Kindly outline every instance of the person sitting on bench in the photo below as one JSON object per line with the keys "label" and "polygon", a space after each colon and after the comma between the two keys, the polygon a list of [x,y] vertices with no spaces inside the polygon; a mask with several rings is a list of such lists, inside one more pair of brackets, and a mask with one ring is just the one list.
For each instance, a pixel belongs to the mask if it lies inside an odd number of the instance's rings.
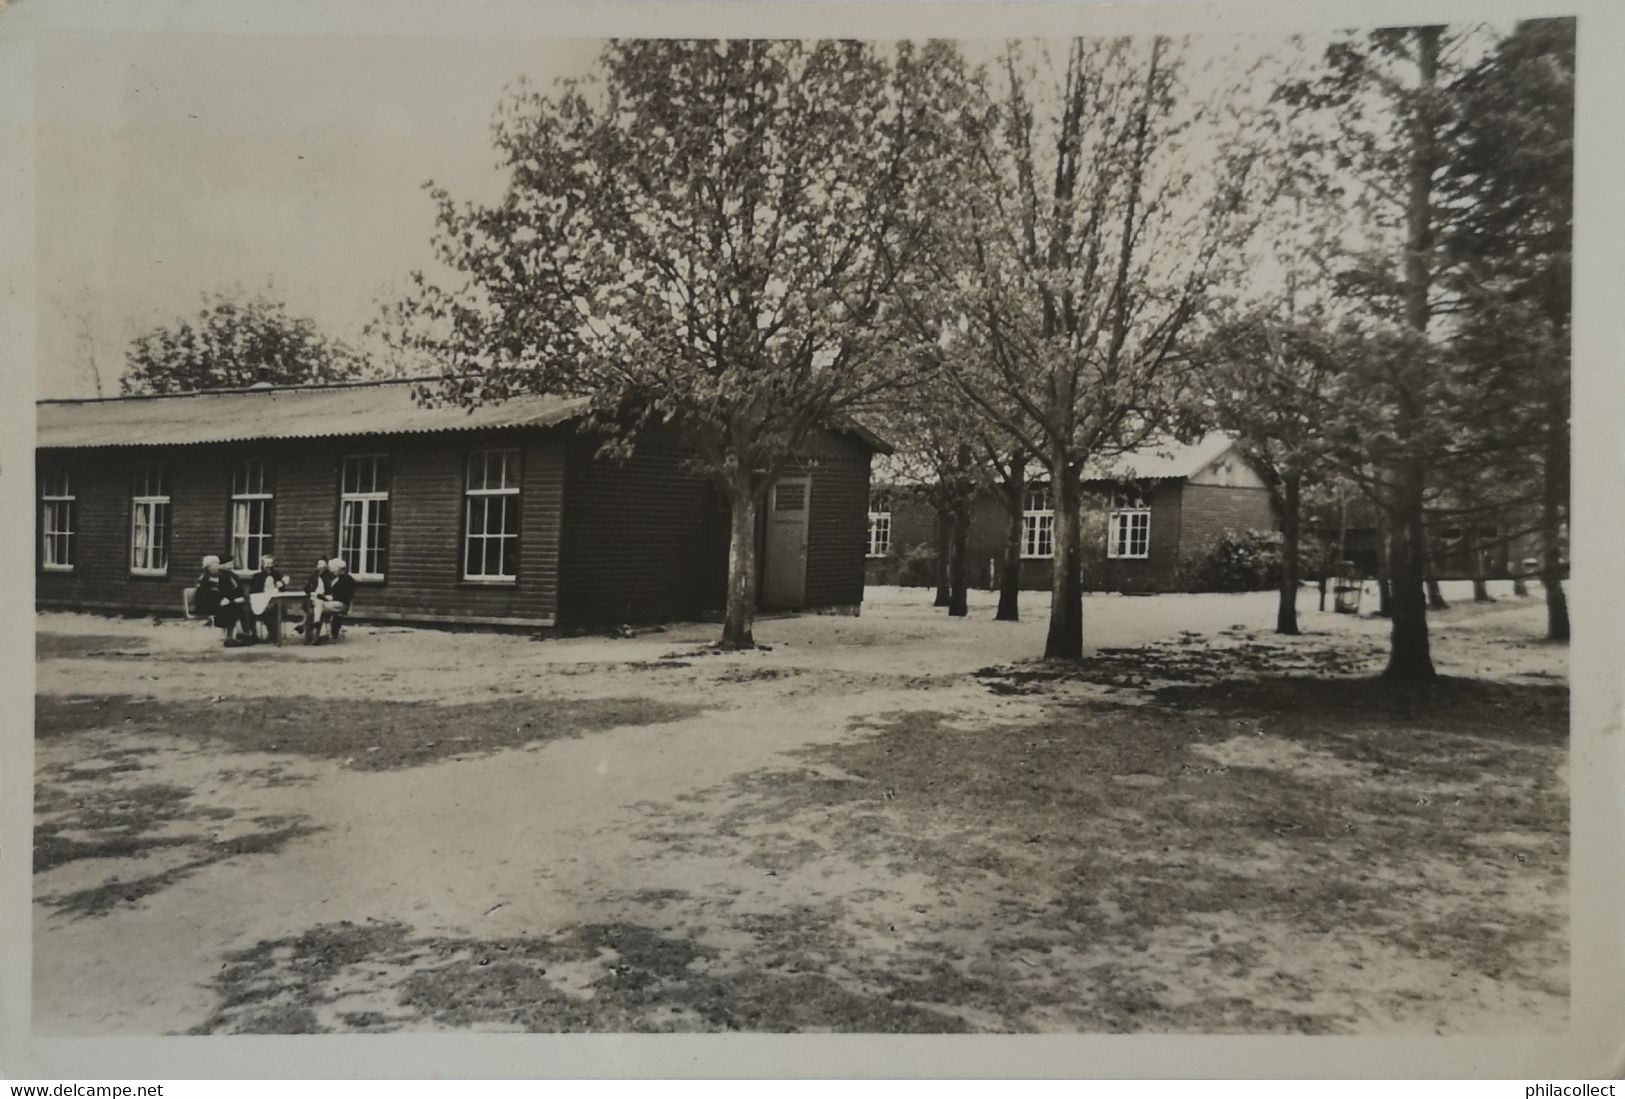
{"label": "person sitting on bench", "polygon": [[310,598],[307,617],[296,629],[298,633],[305,636],[307,643],[313,643],[319,630],[320,617],[323,604],[328,597],[333,576],[327,558],[318,558],[315,567],[304,582],[303,590]]}
{"label": "person sitting on bench", "polygon": [[322,644],[320,624],[325,617],[330,623],[331,636],[336,640],[344,617],[348,612],[353,601],[355,584],[342,557],[335,557],[328,564],[331,571],[331,579],[325,584],[325,590],[319,587],[311,592],[312,621],[305,634],[306,643]]}
{"label": "person sitting on bench", "polygon": [[[219,556],[211,554],[204,557],[202,561],[204,571],[199,577],[195,598],[195,605],[199,614],[213,619],[214,625],[222,629],[224,645],[228,647],[253,643],[255,639],[253,620],[246,595],[237,577],[229,568],[223,567]],[[243,634],[240,638],[233,638],[234,626]]]}
{"label": "person sitting on bench", "polygon": [[338,639],[340,629],[353,604],[355,588],[355,579],[349,574],[347,564],[342,557],[336,557],[330,564],[335,575],[330,586],[330,596],[327,608],[328,613],[331,617],[331,637]]}

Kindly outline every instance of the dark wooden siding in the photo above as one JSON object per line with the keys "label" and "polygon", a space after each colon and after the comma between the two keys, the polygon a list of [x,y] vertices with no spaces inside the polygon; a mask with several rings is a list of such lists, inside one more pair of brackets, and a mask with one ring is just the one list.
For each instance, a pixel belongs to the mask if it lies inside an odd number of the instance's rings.
{"label": "dark wooden siding", "polygon": [[[569,628],[690,618],[720,611],[725,597],[729,530],[727,507],[705,477],[684,466],[681,450],[671,441],[657,437],[641,441],[629,458],[597,457],[597,441],[581,436],[570,443],[566,477],[561,565],[560,625]],[[856,607],[862,599],[869,470],[869,450],[848,436],[822,432],[807,443],[805,459],[787,467],[782,475],[811,477],[806,598],[807,608]],[[759,566],[763,530],[759,525],[757,545]]]}
{"label": "dark wooden siding", "polygon": [[[387,576],[358,584],[358,619],[493,624],[579,626],[689,618],[720,608],[726,571],[728,516],[706,481],[685,467],[672,445],[646,444],[624,461],[598,457],[596,440],[558,430],[490,434],[457,433],[159,448],[98,449],[39,455],[42,464],[64,461],[73,473],[76,502],[75,569],[70,573],[36,571],[39,606],[178,614],[182,589],[195,582],[203,554],[229,552],[230,477],[233,463],[249,458],[267,461],[275,470],[275,552],[279,568],[298,580],[337,549],[340,473],[346,455],[385,454],[391,467]],[[868,449],[847,436],[830,434],[813,439],[804,462],[791,471],[812,476],[807,579],[808,607],[857,606],[862,598],[869,467]],[[519,578],[505,585],[462,580],[464,473],[469,452],[487,446],[520,447],[523,457]],[[130,475],[145,460],[168,464],[171,496],[170,570],[166,578],[133,577],[129,573]]]}
{"label": "dark wooden siding", "polygon": [[865,578],[864,563],[867,542],[870,457],[868,449],[849,436],[824,431],[814,436],[806,446],[807,459],[785,470],[784,476],[809,476],[810,494],[805,602],[808,608],[856,608],[862,601]]}
{"label": "dark wooden siding", "polygon": [[[646,441],[628,458],[597,457],[598,441],[579,435],[570,441],[566,466],[560,577],[560,625],[565,628],[691,618],[712,607],[715,584],[708,580],[708,562],[717,551],[716,500],[706,480],[684,466],[676,446],[659,440]],[[720,553],[726,558],[726,522],[723,514]]]}
{"label": "dark wooden siding", "polygon": [[[346,454],[387,454],[392,470],[388,569],[384,581],[358,584],[357,617],[411,621],[550,623],[557,609],[558,517],[562,493],[563,441],[556,433],[507,434],[487,437],[456,435],[373,437],[363,440],[284,441],[207,446],[94,450],[41,455],[41,463],[63,460],[75,471],[79,535],[73,574],[39,571],[36,598],[41,605],[174,613],[181,608],[181,592],[198,575],[202,555],[229,553],[230,476],[233,463],[250,458],[270,462],[275,470],[275,533],[272,545],[280,569],[301,581],[319,558],[336,554],[340,467]],[[520,507],[520,575],[516,584],[468,584],[461,579],[463,472],[468,451],[488,444],[522,449],[523,479]],[[146,461],[165,461],[170,471],[171,521],[169,574],[161,579],[129,575],[130,472]]]}
{"label": "dark wooden siding", "polygon": [[[1183,521],[1182,481],[1163,481],[1140,491],[1150,509],[1148,551],[1146,559],[1107,558],[1104,538],[1087,553],[1085,559],[1086,587],[1092,590],[1131,592],[1179,591],[1184,582],[1180,569],[1181,530]],[[1112,501],[1111,492],[1100,486],[1086,498],[1086,506],[1097,509],[1099,525],[1104,532]]]}

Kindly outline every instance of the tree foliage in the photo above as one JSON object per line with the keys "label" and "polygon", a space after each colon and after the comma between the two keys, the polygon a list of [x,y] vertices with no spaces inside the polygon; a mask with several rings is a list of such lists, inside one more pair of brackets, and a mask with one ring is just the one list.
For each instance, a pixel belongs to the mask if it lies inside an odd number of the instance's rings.
{"label": "tree foliage", "polygon": [[[1280,97],[1299,111],[1304,156],[1319,184],[1309,196],[1352,225],[1329,263],[1342,313],[1337,350],[1340,380],[1327,435],[1342,470],[1379,505],[1390,537],[1394,627],[1389,675],[1431,679],[1424,596],[1430,520],[1491,504],[1527,495],[1527,480],[1515,474],[1531,447],[1543,443],[1556,481],[1567,458],[1567,316],[1572,160],[1572,20],[1526,23],[1505,37],[1484,26],[1418,26],[1347,34],[1329,48],[1315,77],[1283,84]],[[1499,485],[1483,475],[1492,468],[1512,471]],[[1566,482],[1546,488],[1548,497],[1566,499]]]}
{"label": "tree foliage", "polygon": [[242,388],[263,382],[278,385],[337,382],[366,374],[366,360],[348,346],[323,334],[312,319],[292,315],[284,304],[265,293],[249,295],[220,293],[205,294],[203,307],[197,316],[178,320],[137,337],[130,346],[122,386],[125,393],[175,393],[224,388]]}
{"label": "tree foliage", "polygon": [[1333,419],[1332,399],[1338,379],[1338,368],[1323,316],[1279,316],[1280,310],[1262,308],[1223,319],[1212,327],[1196,353],[1202,366],[1194,389],[1218,426],[1235,435],[1239,445],[1266,478],[1285,536],[1280,547],[1278,633],[1299,633],[1296,612],[1302,496],[1305,486],[1324,474],[1327,464],[1327,426]]}
{"label": "tree foliage", "polygon": [[1054,57],[1044,44],[1010,44],[995,62],[970,74],[958,112],[960,141],[952,166],[953,183],[931,255],[931,295],[908,301],[913,321],[926,336],[947,338],[940,364],[1017,451],[1047,468],[1055,498],[1055,575],[1046,656],[1072,660],[1082,656],[1082,594],[1079,573],[1079,478],[1090,457],[1131,449],[1156,433],[1180,369],[1180,339],[1251,228],[1247,215],[1267,174],[1255,171],[1267,146],[1225,107],[1225,91],[1199,101],[1183,82],[1183,44],[1159,36],[1146,41],[1074,39]]}
{"label": "tree foliage", "polygon": [[588,396],[602,426],[625,447],[654,427],[674,435],[729,501],[734,523],[725,642],[749,645],[755,562],[753,517],[773,483],[815,429],[829,426],[892,383],[899,356],[887,334],[892,290],[909,272],[922,240],[936,128],[935,78],[948,47],[901,45],[892,52],[851,41],[682,41],[643,39],[607,43],[592,76],[545,94],[523,89],[502,106],[494,126],[497,152],[509,175],[505,193],[493,204],[460,205],[439,188],[436,247],[463,284],[445,289],[422,277],[385,327],[397,344],[434,357],[449,373],[439,396],[470,405],[529,390]]}
{"label": "tree foliage", "polygon": [[1450,282],[1460,306],[1455,338],[1463,386],[1475,399],[1464,403],[1460,430],[1472,449],[1485,455],[1500,470],[1503,495],[1539,497],[1543,584],[1548,600],[1548,636],[1567,640],[1570,625],[1561,581],[1570,488],[1570,430],[1575,20],[1549,19],[1523,22],[1464,77],[1456,154],[1442,182],[1446,198],[1457,213],[1442,244],[1453,261]]}

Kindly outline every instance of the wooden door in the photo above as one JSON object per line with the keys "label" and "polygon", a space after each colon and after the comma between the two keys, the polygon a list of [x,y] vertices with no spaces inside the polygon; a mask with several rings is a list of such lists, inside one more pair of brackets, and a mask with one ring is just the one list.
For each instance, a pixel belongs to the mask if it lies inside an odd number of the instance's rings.
{"label": "wooden door", "polygon": [[762,579],[761,604],[764,609],[796,609],[804,607],[810,501],[810,480],[806,478],[789,478],[776,483],[768,501]]}

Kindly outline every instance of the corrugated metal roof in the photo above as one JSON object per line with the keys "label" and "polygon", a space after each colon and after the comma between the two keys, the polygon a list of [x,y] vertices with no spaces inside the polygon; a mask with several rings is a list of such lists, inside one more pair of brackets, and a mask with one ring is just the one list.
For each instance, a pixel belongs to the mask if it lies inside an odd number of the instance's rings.
{"label": "corrugated metal roof", "polygon": [[95,447],[181,445],[269,439],[294,439],[401,433],[421,433],[559,424],[585,412],[588,401],[545,395],[522,395],[469,410],[454,406],[421,406],[414,397],[415,382],[409,380],[306,387],[283,387],[163,396],[38,402],[36,447]]}
{"label": "corrugated metal roof", "polygon": [[[390,380],[328,385],[259,388],[171,395],[38,401],[36,448],[79,448],[182,445],[276,439],[294,439],[552,426],[586,413],[590,403],[587,398],[566,398],[542,394],[524,394],[471,409],[454,406],[422,406],[415,397],[416,387],[439,379]],[[855,420],[842,418],[834,429],[854,436],[875,452],[890,453],[891,446]]]}
{"label": "corrugated metal roof", "polygon": [[1158,441],[1125,453],[1089,463],[1085,470],[1084,479],[1088,481],[1114,481],[1172,479],[1192,477],[1235,445],[1235,438],[1223,432],[1212,432],[1191,443],[1180,443],[1171,439]]}

